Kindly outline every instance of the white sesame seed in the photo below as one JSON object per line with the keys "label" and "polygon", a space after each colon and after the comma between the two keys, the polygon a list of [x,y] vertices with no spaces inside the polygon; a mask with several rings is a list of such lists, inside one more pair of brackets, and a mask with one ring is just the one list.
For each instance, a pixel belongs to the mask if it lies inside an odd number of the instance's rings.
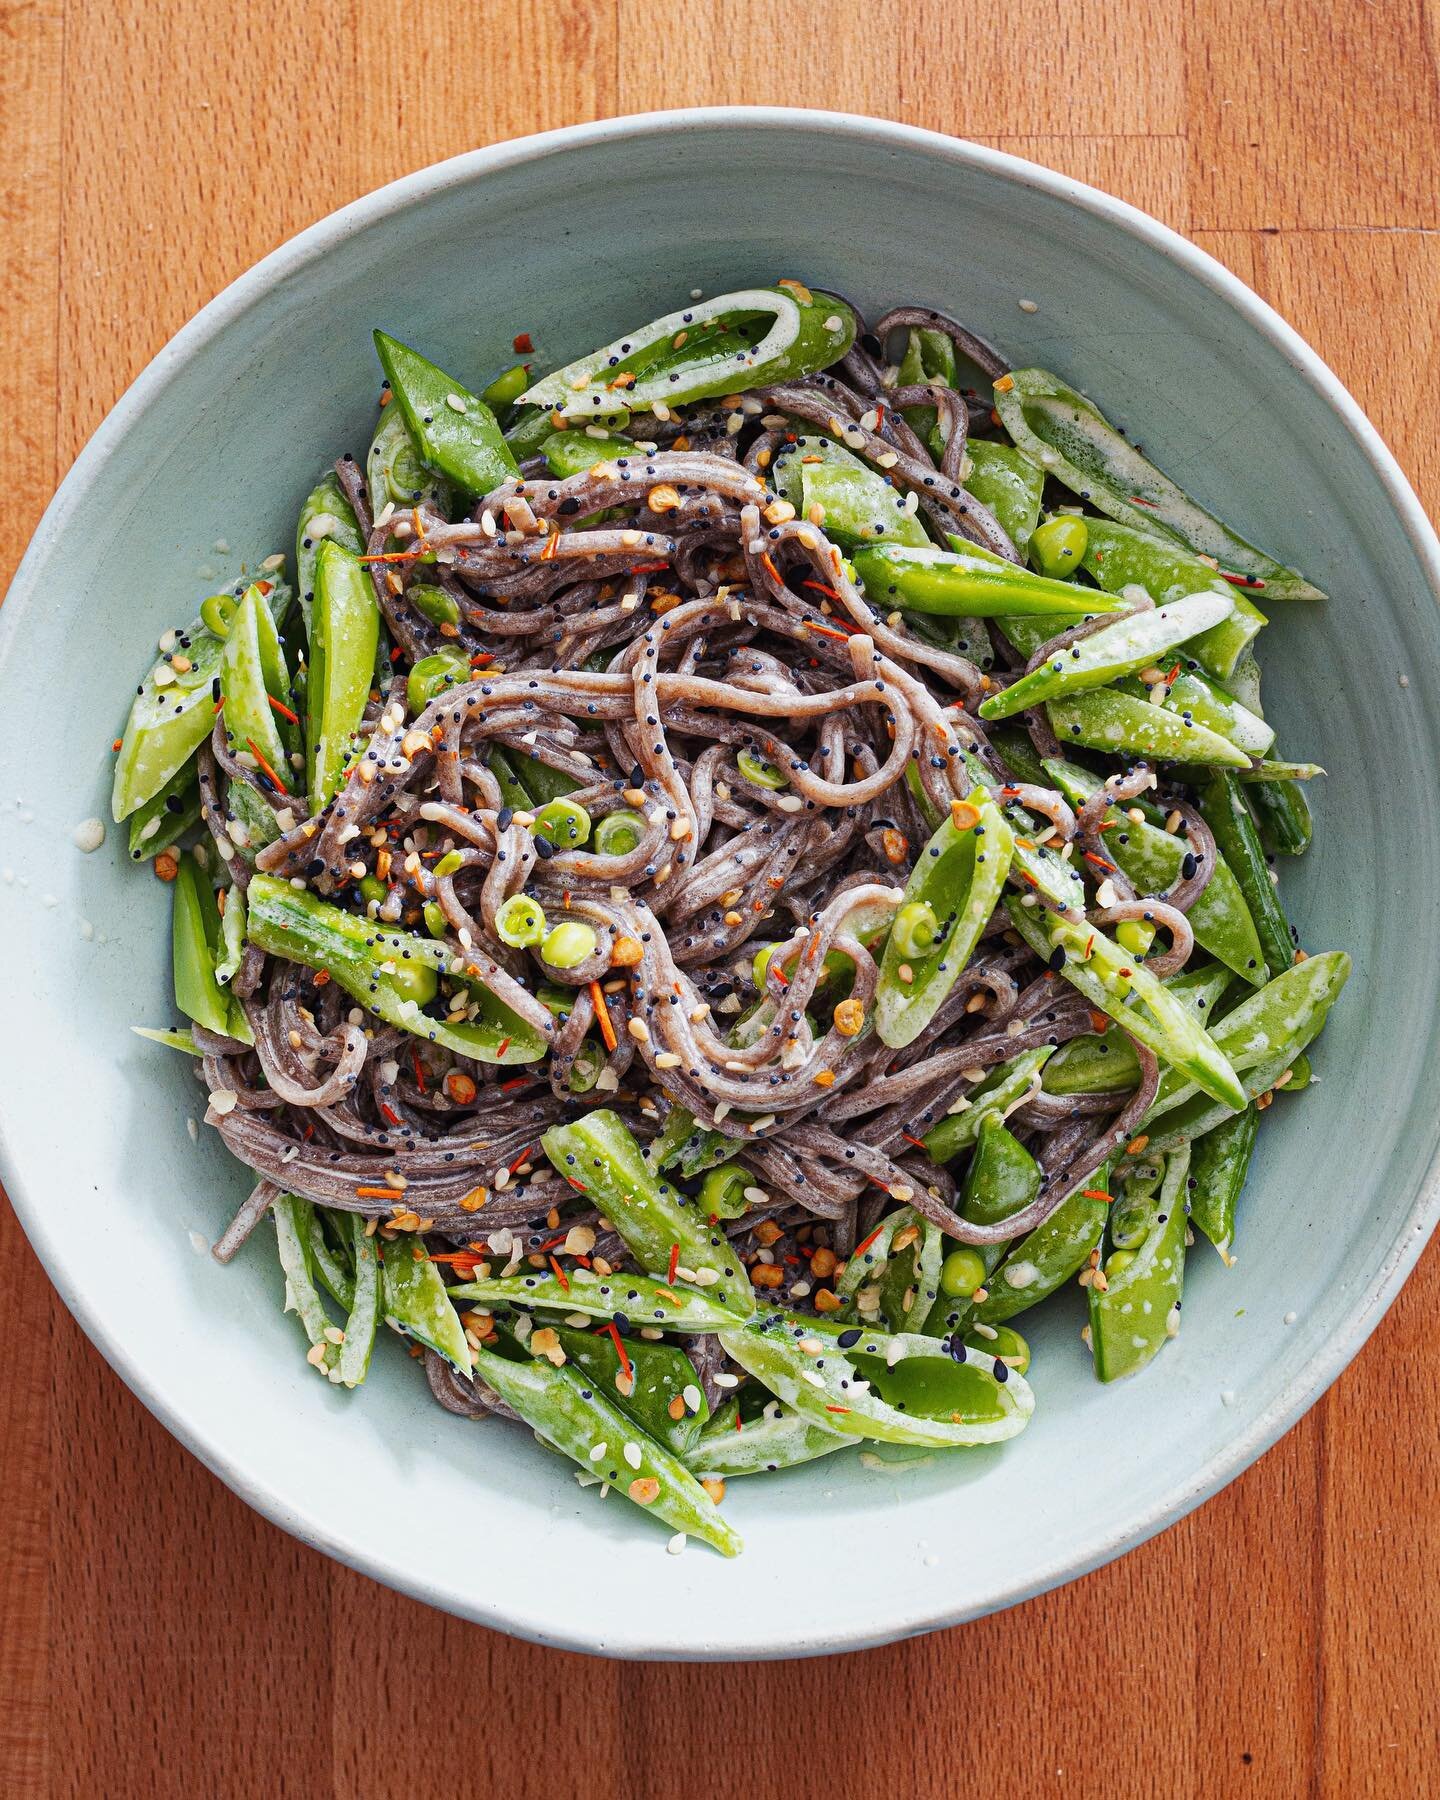
{"label": "white sesame seed", "polygon": [[628,1466],[637,1470],[642,1466],[643,1454],[638,1443],[631,1441],[625,1444],[623,1448],[623,1457]]}

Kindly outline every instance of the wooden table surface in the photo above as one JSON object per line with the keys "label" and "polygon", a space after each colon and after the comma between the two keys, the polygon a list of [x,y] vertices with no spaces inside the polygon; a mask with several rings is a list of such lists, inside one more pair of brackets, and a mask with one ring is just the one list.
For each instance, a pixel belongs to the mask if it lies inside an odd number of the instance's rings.
{"label": "wooden table surface", "polygon": [[[0,1794],[406,1796],[447,1791],[654,1800],[797,1779],[841,1795],[1436,1793],[1440,1410],[1432,1320],[1440,1302],[1440,1258],[1432,1249],[1358,1361],[1286,1439],[1215,1500],[1122,1562],[1007,1614],[890,1649],[783,1665],[629,1667],[535,1648],[443,1616],[328,1562],[257,1518],[172,1441],[106,1367],[57,1302],[8,1210],[0,1210],[0,1307],[8,1369],[0,1393]],[[720,102],[806,103],[887,116],[997,145],[1098,184],[1168,221],[1241,274],[1305,333],[1371,412],[1433,513],[1440,498],[1434,407],[1440,373],[1440,6],[1419,0],[988,1],[804,0],[677,5],[674,0],[331,0],[170,1],[0,0],[0,319],[12,374],[9,436],[21,527],[6,533],[4,578],[60,477],[130,379],[200,305],[294,231],[393,177],[473,146],[601,115]]]}

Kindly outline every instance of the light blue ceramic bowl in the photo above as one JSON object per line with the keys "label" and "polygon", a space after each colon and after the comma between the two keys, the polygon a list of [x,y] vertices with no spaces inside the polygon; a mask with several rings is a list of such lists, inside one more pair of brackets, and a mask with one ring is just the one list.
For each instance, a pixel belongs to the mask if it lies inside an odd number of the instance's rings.
{"label": "light blue ceramic bowl", "polygon": [[[816,113],[740,109],[620,120],[500,145],[410,177],[314,226],[225,291],[160,354],[101,427],[49,509],[0,616],[0,932],[11,970],[0,1040],[3,1175],[38,1254],[100,1351],[164,1422],[244,1498],[306,1541],[439,1607],[546,1642],[624,1656],[750,1657],[850,1649],[956,1622],[1026,1597],[1120,1554],[1216,1491],[1289,1427],[1359,1349],[1420,1252],[1437,1212],[1437,822],[1423,796],[1440,761],[1440,551],[1409,487],[1357,407],[1318,359],[1245,285],[1155,221],[1091,189],[997,152],[891,124]],[[383,324],[458,372],[490,373],[523,328],[559,360],[684,299],[788,274],[841,289],[869,308],[914,298],[954,310],[1023,362],[1045,363],[1093,394],[1205,502],[1330,590],[1327,606],[1279,605],[1262,645],[1267,697],[1287,750],[1325,764],[1314,850],[1287,873],[1286,896],[1307,945],[1350,949],[1357,969],[1320,1049],[1321,1087],[1273,1110],[1243,1209],[1235,1269],[1196,1248],[1180,1340],[1140,1379],[1104,1390],[1091,1377],[1078,1304],[1047,1305],[1034,1329],[1039,1407],[1031,1429],[1009,1446],[887,1471],[848,1456],[731,1489],[725,1505],[750,1544],[736,1564],[697,1549],[669,1559],[663,1533],[616,1499],[602,1504],[523,1432],[443,1416],[394,1344],[357,1396],[314,1380],[262,1241],[225,1271],[203,1252],[248,1185],[214,1140],[186,1133],[202,1102],[187,1062],[130,1036],[130,1023],[168,1019],[167,892],[127,864],[117,835],[87,857],[70,840],[76,822],[107,811],[111,744],[157,635],[240,562],[289,546],[298,501],[337,447],[365,447],[378,380],[368,333]],[[847,1578],[797,1587],[784,1576],[819,1554]]]}

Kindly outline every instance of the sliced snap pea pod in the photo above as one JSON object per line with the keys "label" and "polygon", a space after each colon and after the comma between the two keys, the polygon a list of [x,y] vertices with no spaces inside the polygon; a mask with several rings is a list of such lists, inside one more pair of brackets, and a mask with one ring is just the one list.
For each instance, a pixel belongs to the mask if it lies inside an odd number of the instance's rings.
{"label": "sliced snap pea pod", "polygon": [[1024,1052],[995,1069],[973,1089],[961,1110],[948,1114],[924,1134],[924,1145],[933,1162],[946,1163],[975,1143],[985,1118],[993,1114],[1002,1119],[1040,1085],[1040,1073],[1054,1052],[1054,1046],[1042,1045]]}
{"label": "sliced snap pea pod", "polygon": [[196,767],[188,760],[155,794],[132,813],[129,820],[128,848],[131,858],[138,861],[148,860],[175,844],[200,817],[200,800]]}
{"label": "sliced snap pea pod", "polygon": [[489,406],[421,354],[378,329],[372,334],[376,351],[424,465],[448,479],[464,494],[478,499],[517,473],[517,465]]}
{"label": "sliced snap pea pod", "polygon": [[[360,1005],[391,1024],[478,1061],[507,1064],[534,1062],[545,1054],[546,1037],[458,967],[450,949],[435,940],[387,930],[277,879],[257,872],[247,888],[247,937],[271,954],[329,973]],[[482,1016],[461,1022],[433,1018],[421,1010],[434,996],[441,971],[467,982]]]}
{"label": "sliced snap pea pod", "polygon": [[676,1104],[671,1106],[660,1133],[645,1147],[644,1154],[647,1166],[658,1174],[677,1162],[685,1145],[698,1129],[694,1114],[684,1107]]}
{"label": "sliced snap pea pod", "polygon": [[1249,766],[1249,757],[1228,740],[1192,720],[1188,720],[1150,702],[1110,688],[1099,688],[1050,701],[1046,709],[1052,730],[1064,745],[1097,749],[1108,754],[1139,759],[1240,768]]}
{"label": "sliced snap pea pod", "polygon": [[216,968],[222,949],[222,920],[209,878],[189,853],[180,857],[173,887],[172,944],[175,1003],[180,1011],[207,1029],[229,1035],[249,1045],[254,1037],[239,1002],[217,979]]}
{"label": "sliced snap pea pod", "polygon": [[1179,541],[1197,553],[1214,557],[1222,568],[1250,578],[1277,598],[1313,600],[1326,597],[1300,574],[1246,541],[1182,490],[1106,420],[1095,403],[1042,368],[1016,370],[995,382],[995,406],[1012,439],[1048,473],[1112,518]]}
{"label": "sliced snap pea pod", "polygon": [[727,1353],[785,1404],[820,1425],[849,1436],[934,1447],[1001,1442],[1020,1432],[1033,1412],[1034,1396],[1025,1381],[991,1358],[967,1352],[965,1362],[957,1362],[937,1340],[917,1334],[892,1334],[768,1312],[720,1335]]}
{"label": "sliced snap pea pod", "polygon": [[[670,407],[819,372],[847,354],[855,334],[855,315],[842,300],[795,284],[740,291],[692,303],[580,358],[528,388],[521,402],[551,409],[570,419],[598,417],[619,398],[634,411],[659,403]],[[615,387],[627,374],[634,379]]]}
{"label": "sliced snap pea pod", "polygon": [[245,942],[247,912],[244,893],[237,883],[226,890],[224,911],[221,916],[220,940],[217,950],[215,969],[216,980],[223,986],[231,982],[238,972]]}
{"label": "sliced snap pea pod", "polygon": [[569,1327],[557,1327],[556,1336],[570,1366],[595,1384],[621,1411],[634,1420],[649,1436],[682,1460],[695,1443],[711,1414],[689,1357],[677,1346],[632,1338],[626,1342],[624,1364],[615,1340],[607,1333],[593,1333]]}
{"label": "sliced snap pea pod", "polygon": [[[256,587],[248,587],[231,621],[220,659],[219,675],[224,702],[224,726],[231,745],[238,754],[248,751],[285,786],[291,744],[281,735],[280,716],[271,705],[272,696],[289,710],[289,677],[274,625]],[[273,785],[272,775],[266,775],[267,783]]]}
{"label": "sliced snap pea pod", "polygon": [[367,457],[367,486],[372,507],[378,515],[388,503],[404,509],[426,502],[448,516],[454,502],[450,483],[425,466],[401,406],[393,401],[382,409]]}
{"label": "sliced snap pea pod", "polygon": [[[348,1254],[351,1244],[350,1214],[330,1213],[326,1208],[312,1207],[307,1229],[307,1250],[312,1270],[319,1282],[337,1303],[348,1312],[353,1307],[355,1288],[354,1277],[348,1265]],[[346,1251],[336,1252],[327,1234],[327,1221],[341,1233]]]}
{"label": "sliced snap pea pod", "polygon": [[855,1445],[854,1437],[839,1434],[772,1400],[755,1420],[741,1420],[738,1402],[732,1399],[712,1420],[683,1460],[698,1477],[730,1479],[795,1466]]}
{"label": "sliced snap pea pod", "polygon": [[379,611],[370,579],[363,566],[334,539],[326,539],[317,553],[315,597],[312,609],[307,718],[307,758],[311,811],[319,814],[338,790],[370,695],[379,634]]}
{"label": "sliced snap pea pod", "polygon": [[385,1323],[440,1355],[462,1374],[471,1375],[474,1357],[445,1281],[419,1238],[404,1236],[385,1246],[381,1268],[381,1308]]}
{"label": "sliced snap pea pod", "polygon": [[[1046,1065],[1043,1082],[1046,1092],[1063,1095],[1118,1091],[1136,1086],[1140,1077],[1139,1063],[1129,1038],[1119,1025],[1110,1025],[1103,1034],[1078,1036],[1060,1047]],[[1192,1010],[1203,1025],[1224,993],[1233,985],[1234,975],[1229,968],[1218,962],[1183,971],[1164,984]]]}
{"label": "sliced snap pea pod", "polygon": [[[1274,744],[1275,732],[1264,720],[1241,705],[1201,672],[1182,669],[1153,702],[1220,735],[1250,756],[1261,756]],[[1118,690],[1141,700],[1151,699],[1151,691],[1136,677],[1126,677],[1116,683]]]}
{"label": "sliced snap pea pod", "polygon": [[1092,1005],[1116,1019],[1125,1030],[1215,1098],[1239,1110],[1245,1103],[1244,1091],[1230,1062],[1187,1007],[1128,953],[1083,918],[1064,917],[1038,908],[1031,910],[1012,899],[1005,902],[1015,928],[1045,962],[1059,962],[1059,971]]}
{"label": "sliced snap pea pod", "polygon": [[[1009,796],[1006,787],[973,753],[965,751],[962,758],[973,783],[988,792],[996,800],[1012,829],[1012,880],[1017,877],[1028,888],[1056,905],[1066,908],[1084,907],[1085,902],[1084,884],[1067,860],[1048,846],[1032,843],[1032,835],[1041,829],[1034,817]],[[1037,785],[1050,785],[1042,772]]]}
{"label": "sliced snap pea pod", "polygon": [[912,1222],[915,1236],[898,1251],[892,1239],[890,1257],[879,1283],[879,1312],[893,1331],[920,1330],[939,1297],[941,1268],[943,1256],[943,1237],[937,1227],[917,1216]]}
{"label": "sliced snap pea pod", "polygon": [[1218,771],[1200,793],[1199,809],[1214,835],[1217,847],[1233,871],[1252,915],[1265,959],[1272,971],[1279,973],[1293,961],[1294,943],[1252,817],[1240,788],[1232,778]]}
{"label": "sliced snap pea pod", "polygon": [[1169,1338],[1178,1335],[1184,1272],[1186,1228],[1186,1181],[1191,1160],[1188,1147],[1168,1155],[1153,1222],[1147,1236],[1128,1262],[1113,1269],[1107,1260],[1105,1287],[1093,1283],[1088,1290],[1092,1355],[1097,1376],[1106,1382],[1136,1373],[1152,1359]]}
{"label": "sliced snap pea pod", "polygon": [[1306,782],[1327,773],[1322,766],[1312,763],[1298,763],[1259,758],[1247,768],[1236,771],[1236,779],[1245,784]]}
{"label": "sliced snap pea pod", "polygon": [[715,1297],[717,1290],[708,1291],[679,1280],[672,1284],[646,1276],[622,1274],[602,1277],[578,1267],[566,1271],[563,1282],[555,1274],[529,1271],[524,1274],[473,1279],[449,1290],[453,1297],[521,1307],[576,1312],[607,1320],[619,1315],[635,1325],[701,1333],[733,1324],[738,1314]]}
{"label": "sliced snap pea pod", "polygon": [[1246,1178],[1258,1131],[1260,1114],[1254,1104],[1197,1139],[1192,1145],[1189,1177],[1191,1221],[1204,1234],[1228,1264],[1233,1241],[1236,1205]]}
{"label": "sliced snap pea pod", "polygon": [[444,647],[414,663],[407,678],[406,703],[411,717],[417,717],[444,689],[464,683],[470,678],[469,662],[464,652],[456,648]]}
{"label": "sliced snap pea pod", "polygon": [[[334,470],[327,472],[309,494],[302,506],[297,527],[296,542],[297,587],[305,632],[308,640],[315,585],[315,567],[319,544],[331,538],[356,557],[364,553],[365,542],[353,509]],[[376,504],[383,511],[383,500]]]}
{"label": "sliced snap pea pod", "polygon": [[930,541],[920,517],[906,508],[906,495],[846,448],[821,435],[805,435],[782,447],[774,457],[769,473],[778,491],[812,522],[817,505],[823,512],[820,524],[828,536],[847,549],[863,543],[887,541],[924,547]]}
{"label": "sliced snap pea pod", "polygon": [[669,1271],[672,1251],[677,1250],[676,1265],[706,1279],[697,1282],[711,1301],[738,1317],[748,1316],[754,1305],[752,1290],[738,1258],[724,1234],[709,1227],[697,1206],[652,1174],[636,1140],[616,1113],[600,1108],[569,1124],[552,1126],[540,1140],[551,1163],[576,1189],[589,1195],[615,1227],[643,1269]]}
{"label": "sliced snap pea pod", "polygon": [[1088,519],[1084,567],[1104,591],[1119,594],[1128,586],[1139,585],[1157,605],[1198,592],[1229,593],[1233,608],[1227,617],[1189,642],[1186,653],[1221,682],[1231,678],[1253,640],[1268,620],[1241,590],[1226,582],[1209,563],[1147,530],[1102,519]]}
{"label": "sliced snap pea pod", "polygon": [[1039,703],[1095,689],[1149,665],[1184,642],[1218,623],[1232,610],[1233,602],[1228,594],[1203,592],[1182,596],[1163,605],[1120,618],[1052,656],[1008,688],[984,701],[979,710],[984,719],[1004,719]]}
{"label": "sliced snap pea pod", "polygon": [[487,384],[481,396],[487,406],[498,414],[502,408],[514,406],[529,384],[530,364],[517,364],[504,371]]}
{"label": "sliced snap pea pod", "polygon": [[[1040,1168],[1032,1155],[1007,1128],[1000,1115],[992,1112],[983,1115],[974,1152],[956,1210],[970,1223],[989,1226],[999,1223],[1030,1205],[1038,1195],[1042,1179]],[[1004,1245],[979,1245],[976,1250],[987,1276],[1004,1256]]]}
{"label": "sliced snap pea pod", "polygon": [[1067,1197],[1053,1214],[1018,1243],[1011,1245],[988,1284],[987,1298],[974,1310],[973,1321],[993,1326],[1026,1310],[1058,1290],[1082,1268],[1103,1238],[1109,1209],[1106,1194],[1109,1165],[1102,1166],[1084,1187]]}
{"label": "sliced snap pea pod", "polygon": [[699,1482],[669,1451],[652,1439],[581,1372],[542,1361],[517,1361],[483,1350],[475,1354],[475,1372],[545,1440],[577,1463],[582,1471],[617,1487],[620,1492],[679,1532],[702,1539],[729,1557],[738,1554],[744,1545]]}
{"label": "sliced snap pea pod", "polygon": [[886,1271],[892,1259],[894,1239],[903,1231],[914,1228],[917,1232],[922,1221],[911,1207],[902,1207],[887,1216],[881,1224],[847,1260],[844,1269],[835,1285],[835,1291],[842,1300],[851,1300],[861,1287]]}
{"label": "sliced snap pea pod", "polygon": [[255,853],[280,835],[274,811],[259,793],[247,783],[235,782],[230,785],[226,797],[226,806],[230,814],[229,833],[246,862],[253,861]]}
{"label": "sliced snap pea pod", "polygon": [[285,1310],[295,1312],[312,1347],[323,1347],[323,1358],[317,1366],[326,1374],[337,1365],[339,1351],[326,1335],[332,1324],[313,1278],[309,1249],[309,1232],[313,1210],[311,1201],[281,1194],[273,1201],[270,1209],[276,1227],[279,1258],[285,1278]]}
{"label": "sliced snap pea pod", "polygon": [[1088,528],[1083,517],[1070,514],[1057,514],[1038,527],[1031,539],[1030,557],[1040,572],[1054,579],[1070,579],[1083,565],[1083,558],[1088,542]]}
{"label": "sliced snap pea pod", "polygon": [[544,455],[553,473],[562,478],[581,473],[601,463],[638,455],[634,441],[618,432],[608,432],[602,437],[593,437],[586,431],[552,431],[540,445],[540,453]]}
{"label": "sliced snap pea pod", "polygon": [[1039,519],[1045,477],[1028,458],[1008,444],[975,439],[967,445],[968,470],[963,479],[964,488],[991,511],[1011,539],[1022,558],[1026,555]]}
{"label": "sliced snap pea pod", "polygon": [[1308,848],[1314,833],[1311,812],[1303,787],[1293,781],[1261,780],[1247,786],[1247,796],[1255,812],[1263,838],[1275,854],[1300,855]]}
{"label": "sliced snap pea pod", "polygon": [[[906,348],[897,372],[897,386],[906,387],[939,382],[952,389],[958,385],[958,365],[953,341],[944,333],[927,328],[909,330]],[[902,409],[903,418],[917,434],[928,442],[938,464],[946,439],[941,433],[937,406],[908,406]]]}
{"label": "sliced snap pea pod", "polygon": [[[969,800],[956,803],[917,859],[882,957],[872,1022],[881,1041],[896,1048],[910,1044],[934,1015],[960,976],[999,900],[1010,866],[1014,846],[1011,830],[986,790],[976,787]],[[905,919],[920,920],[922,907],[929,909],[929,944],[905,936]]]}
{"label": "sliced snap pea pod", "polygon": [[1123,603],[1116,598],[1066,582],[1054,581],[974,548],[963,550],[876,544],[856,551],[852,560],[869,599],[884,611],[898,608],[945,616],[978,617],[1038,616],[1054,623],[1051,636],[1087,615],[1122,611]]}
{"label": "sliced snap pea pod", "polygon": [[[1187,913],[1197,943],[1252,985],[1259,986],[1268,978],[1266,960],[1246,898],[1235,875],[1217,846],[1216,859],[1208,883]],[[1105,834],[1105,851],[1142,894],[1163,893],[1180,875],[1189,849],[1185,840],[1143,820],[1136,822],[1112,807],[1105,817],[1115,828]],[[1072,805],[1084,805],[1103,785],[1094,773],[1060,760],[1046,759],[1044,772]]]}
{"label": "sliced snap pea pod", "polygon": [[192,1032],[186,1029],[151,1028],[132,1025],[131,1031],[144,1038],[196,1057],[203,1057],[204,1053],[195,1043]]}
{"label": "sliced snap pea pod", "polygon": [[365,1231],[366,1220],[360,1214],[342,1215],[351,1231],[354,1272],[353,1297],[346,1323],[344,1341],[340,1348],[338,1364],[342,1385],[353,1388],[363,1382],[367,1373],[377,1329],[380,1308],[381,1280],[376,1239]]}

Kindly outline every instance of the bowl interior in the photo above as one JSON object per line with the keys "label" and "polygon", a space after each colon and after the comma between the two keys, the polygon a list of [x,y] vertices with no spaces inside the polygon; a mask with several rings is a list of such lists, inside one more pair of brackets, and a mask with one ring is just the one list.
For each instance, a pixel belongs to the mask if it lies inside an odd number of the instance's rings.
{"label": "bowl interior", "polygon": [[[1414,954],[1415,897],[1437,891],[1437,833],[1430,810],[1392,802],[1436,766],[1440,644],[1426,530],[1305,352],[1202,258],[1116,204],[1026,165],[914,131],[816,115],[751,114],[596,127],[447,164],[328,221],[240,283],[161,357],[108,423],[45,520],[0,625],[0,928],[11,953],[11,1003],[0,1031],[0,1116],[12,1195],[53,1276],[113,1364],[213,1468],[284,1526],[425,1599],[547,1641],[621,1654],[778,1655],[882,1641],[986,1610],[1092,1566],[1176,1516],[1263,1449],[1353,1353],[1419,1248],[1431,1217],[1420,1196],[1436,1151],[1436,962]],[[1139,1380],[1104,1390],[1090,1376],[1076,1291],[1033,1319],[1039,1409],[1014,1445],[876,1468],[850,1454],[759,1483],[733,1483],[727,1503],[751,1547],[734,1565],[699,1549],[667,1559],[664,1535],[615,1499],[602,1504],[524,1433],[443,1416],[394,1340],[356,1396],[314,1379],[263,1236],[227,1271],[202,1252],[248,1187],[244,1172],[187,1123],[204,1109],[189,1062],[131,1036],[132,1022],[169,1023],[166,890],[127,864],[120,832],[87,856],[70,839],[79,820],[108,813],[109,746],[156,639],[218,582],[290,542],[298,501],[334,454],[367,446],[379,379],[368,333],[382,324],[476,385],[505,365],[521,330],[555,363],[685,299],[785,275],[839,288],[869,310],[910,298],[953,309],[1021,362],[1044,362],[1086,389],[1203,500],[1331,591],[1325,606],[1276,605],[1261,647],[1266,703],[1287,753],[1323,762],[1313,851],[1285,869],[1284,895],[1306,946],[1349,948],[1357,969],[1317,1056],[1321,1086],[1272,1109],[1242,1209],[1238,1265],[1227,1272],[1203,1243],[1192,1252],[1181,1339]],[[822,1531],[828,1560],[869,1578],[779,1588]]]}

